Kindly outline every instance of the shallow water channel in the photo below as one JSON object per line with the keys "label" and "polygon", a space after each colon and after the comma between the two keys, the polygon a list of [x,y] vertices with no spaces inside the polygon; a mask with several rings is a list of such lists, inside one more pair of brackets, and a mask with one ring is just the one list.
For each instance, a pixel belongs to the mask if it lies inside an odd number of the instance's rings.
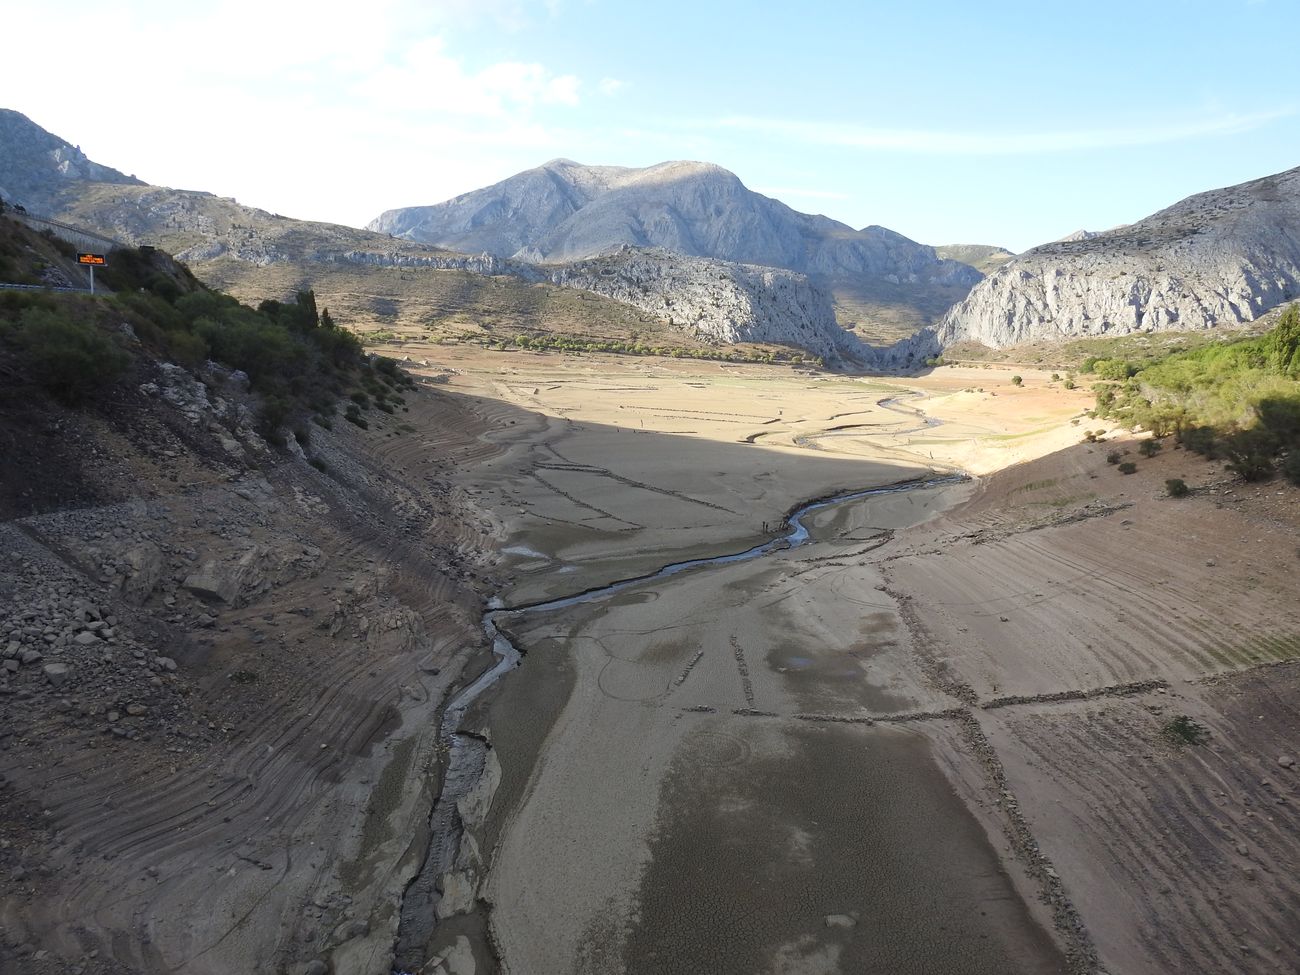
{"label": "shallow water channel", "polygon": [[[515,607],[494,606],[483,615],[483,626],[497,658],[495,664],[457,694],[446,707],[439,731],[448,753],[448,764],[443,786],[430,817],[431,840],[422,869],[404,894],[395,953],[395,974],[418,970],[425,960],[425,950],[437,925],[438,886],[444,874],[453,868],[463,831],[458,804],[466,797],[484,771],[489,745],[480,737],[460,730],[466,713],[476,700],[505,674],[519,665],[521,653],[496,627],[498,617],[547,612],[605,599],[630,588],[670,577],[683,572],[746,561],[798,547],[813,540],[803,519],[821,510],[881,496],[931,488],[968,480],[967,474],[952,474],[908,481],[816,499],[799,506],[785,519],[786,534],[736,553],[671,563],[653,572],[564,597]],[[902,412],[913,412],[893,406],[896,400],[885,400],[880,405]]]}

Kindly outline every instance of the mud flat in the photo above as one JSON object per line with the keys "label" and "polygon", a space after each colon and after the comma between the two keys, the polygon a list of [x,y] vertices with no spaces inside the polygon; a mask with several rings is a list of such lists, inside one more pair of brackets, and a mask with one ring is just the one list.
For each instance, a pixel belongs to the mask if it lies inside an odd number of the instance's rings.
{"label": "mud flat", "polygon": [[[664,563],[758,545],[799,500],[957,466],[982,475],[977,483],[830,507],[809,519],[815,542],[802,548],[641,584],[596,601],[502,619],[525,658],[470,719],[490,740],[502,773],[488,819],[475,834],[489,868],[474,917],[506,972],[1126,972],[1207,971],[1284,972],[1297,956],[1295,812],[1300,725],[1284,691],[1300,651],[1300,588],[1295,571],[1300,509],[1289,487],[1243,488],[1214,466],[1170,448],[1126,478],[1104,459],[1111,450],[1138,452],[1126,433],[1106,430],[1103,444],[1082,443],[1087,397],[1028,372],[1022,388],[995,370],[945,370],[905,383],[776,373],[736,375],[704,363],[625,371],[592,360],[541,367],[528,357],[500,358],[495,376],[466,369],[451,382],[534,412],[534,437],[503,436],[484,498],[500,516],[506,604],[530,604],[647,572]],[[1201,744],[1178,741],[1166,729],[1180,715],[1209,729]],[[1188,500],[1164,498],[1163,479],[1178,475],[1195,489]],[[937,427],[899,413],[913,405]]]}
{"label": "mud flat", "polygon": [[[928,972],[1063,971],[1065,959],[1016,887],[980,821],[967,810],[934,753],[968,764],[953,748],[956,728],[944,722],[876,723],[871,720],[940,711],[954,702],[933,691],[903,651],[906,638],[858,541],[835,541],[687,574],[521,624],[515,635],[546,676],[540,703],[524,680],[505,683],[489,721],[505,773],[501,799],[516,808],[505,829],[488,887],[494,933],[507,970],[538,972],[924,971]],[[915,507],[918,518],[931,515],[963,488],[943,487]],[[528,747],[544,723],[552,723],[540,756]],[[525,783],[515,755],[543,770]]]}

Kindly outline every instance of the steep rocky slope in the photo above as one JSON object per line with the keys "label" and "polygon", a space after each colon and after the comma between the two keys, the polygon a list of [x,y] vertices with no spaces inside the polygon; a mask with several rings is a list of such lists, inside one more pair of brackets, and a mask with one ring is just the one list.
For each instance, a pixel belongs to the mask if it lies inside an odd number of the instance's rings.
{"label": "steep rocky slope", "polygon": [[21,113],[0,108],[0,198],[35,209],[47,210],[55,206],[66,190],[84,181],[125,185],[144,185],[140,179],[90,161],[79,148],[42,129]]}
{"label": "steep rocky slope", "polygon": [[792,344],[830,362],[864,361],[871,353],[858,339],[838,326],[827,292],[813,285],[806,276],[780,269],[676,255],[666,251],[625,248],[615,254],[565,265],[550,272],[552,282],[605,295],[663,318],[701,338],[721,343],[760,342]]}
{"label": "steep rocky slope", "polygon": [[1032,249],[996,271],[946,314],[934,332],[933,343],[944,346],[967,339],[998,347],[1036,340],[1168,330],[1186,331],[1241,325],[1300,294],[1300,168],[1193,196],[1136,223],[1092,235],[1077,235]]}

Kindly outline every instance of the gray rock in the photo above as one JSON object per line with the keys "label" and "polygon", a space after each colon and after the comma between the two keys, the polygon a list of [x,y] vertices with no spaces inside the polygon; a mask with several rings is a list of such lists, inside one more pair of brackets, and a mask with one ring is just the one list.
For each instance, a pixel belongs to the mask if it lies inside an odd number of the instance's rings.
{"label": "gray rock", "polygon": [[1172,330],[1187,331],[1239,326],[1300,295],[1300,236],[1293,231],[1300,221],[1300,172],[1300,167],[1258,180],[1193,196],[1134,224],[1079,239],[1068,239],[1034,248],[997,270],[947,313],[934,329],[909,344],[915,354],[968,339],[999,348],[1034,340]]}
{"label": "gray rock", "polygon": [[410,207],[386,212],[370,224],[368,229],[464,252],[480,252],[532,262],[554,263],[585,260],[623,248],[657,248],[677,254],[828,276],[854,275],[902,286],[924,282],[972,286],[982,276],[967,264],[939,259],[934,250],[877,225],[858,230],[823,216],[800,213],[780,202],[749,190],[735,174],[708,162],[671,161],[644,168],[589,166],[558,158],[496,184],[433,206]]}
{"label": "gray rock", "polygon": [[68,677],[69,669],[66,664],[56,662],[54,663],[46,664],[43,669],[44,674],[48,682],[55,687],[62,685]]}
{"label": "gray rock", "polygon": [[161,668],[169,672],[175,672],[177,669],[177,663],[173,658],[160,656],[155,659]]}
{"label": "gray rock", "polygon": [[325,962],[319,959],[315,959],[306,964],[303,970],[303,975],[328,975],[329,967]]}
{"label": "gray rock", "polygon": [[1295,764],[1295,760],[1292,756],[1286,755],[1278,756],[1277,764],[1283,768],[1288,769],[1292,768]]}
{"label": "gray rock", "polygon": [[22,664],[26,666],[40,661],[44,656],[40,651],[28,649],[21,652],[19,658]]}
{"label": "gray rock", "polygon": [[88,630],[80,632],[74,637],[73,642],[79,646],[84,647],[100,643],[100,637],[94,632]]}

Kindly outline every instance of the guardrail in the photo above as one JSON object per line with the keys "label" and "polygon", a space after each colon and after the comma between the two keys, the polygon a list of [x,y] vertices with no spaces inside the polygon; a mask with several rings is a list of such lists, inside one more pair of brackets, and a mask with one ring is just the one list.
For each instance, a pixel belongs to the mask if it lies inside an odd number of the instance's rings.
{"label": "guardrail", "polygon": [[31,285],[11,283],[0,283],[0,290],[19,290],[48,291],[68,293],[89,293],[87,288],[74,288],[39,285]]}
{"label": "guardrail", "polygon": [[116,247],[129,246],[113,238],[77,227],[40,215],[7,207],[5,212],[36,230],[49,230],[56,236],[88,251],[99,250],[110,250]]}

